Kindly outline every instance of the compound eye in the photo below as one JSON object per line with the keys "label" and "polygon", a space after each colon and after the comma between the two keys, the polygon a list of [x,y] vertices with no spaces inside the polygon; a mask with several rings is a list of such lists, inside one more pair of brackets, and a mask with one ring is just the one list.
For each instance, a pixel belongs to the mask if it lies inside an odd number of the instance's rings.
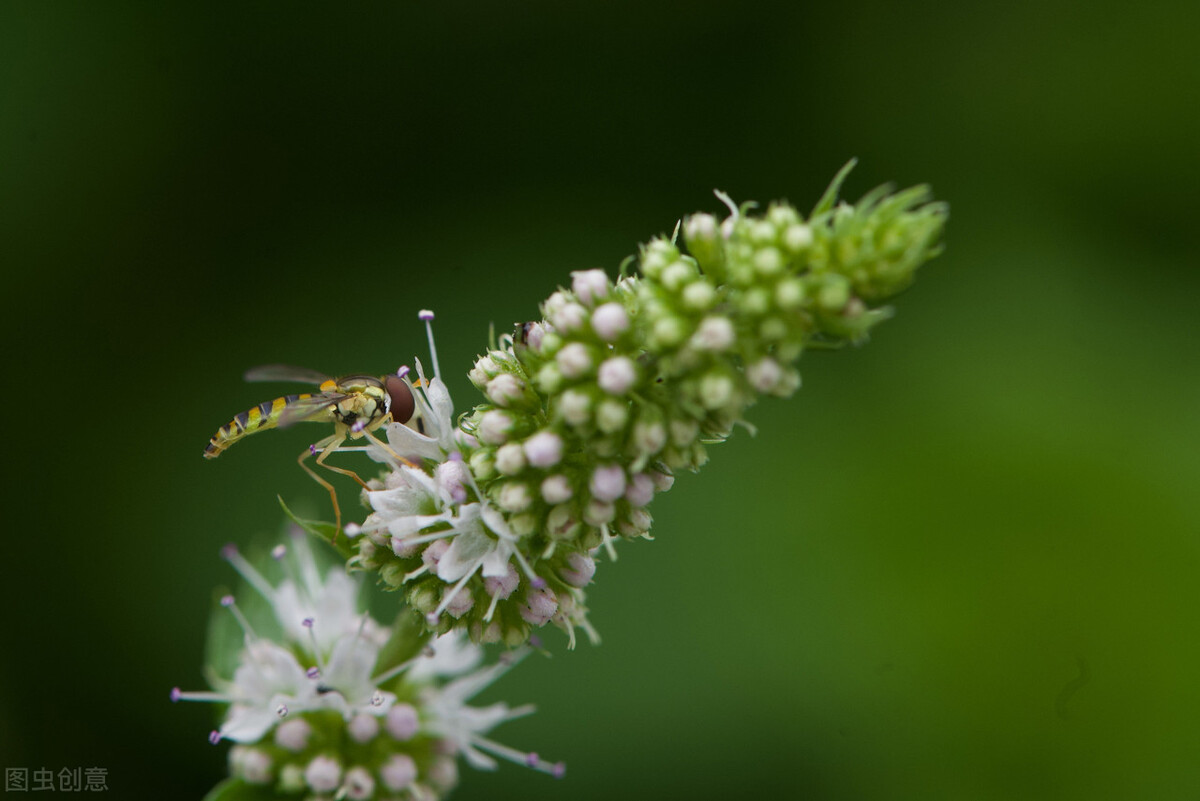
{"label": "compound eye", "polygon": [[394,421],[403,424],[408,422],[413,416],[415,409],[415,400],[411,389],[405,381],[395,376],[388,376],[385,381],[385,388],[390,399],[390,411]]}

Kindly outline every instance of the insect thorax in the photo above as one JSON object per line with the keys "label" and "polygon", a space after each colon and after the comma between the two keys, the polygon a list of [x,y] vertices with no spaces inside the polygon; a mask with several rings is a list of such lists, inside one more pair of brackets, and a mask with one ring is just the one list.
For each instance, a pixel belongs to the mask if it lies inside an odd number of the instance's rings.
{"label": "insect thorax", "polygon": [[350,393],[350,397],[344,399],[334,407],[333,414],[336,420],[352,429],[350,436],[357,439],[361,434],[352,430],[355,424],[361,422],[368,427],[387,414],[387,395],[381,383],[377,378],[366,376],[355,376],[339,380],[338,390]]}

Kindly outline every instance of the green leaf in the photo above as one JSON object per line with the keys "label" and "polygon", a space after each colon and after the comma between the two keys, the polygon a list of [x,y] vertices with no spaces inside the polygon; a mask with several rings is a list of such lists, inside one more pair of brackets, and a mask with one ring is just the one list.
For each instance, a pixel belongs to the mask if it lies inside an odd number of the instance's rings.
{"label": "green leaf", "polygon": [[286,516],[293,522],[309,533],[331,544],[342,559],[347,560],[356,552],[349,537],[339,535],[338,527],[333,523],[303,519],[294,514],[287,506],[281,497],[278,497],[279,502]]}
{"label": "green leaf", "polygon": [[230,778],[217,785],[204,797],[203,801],[269,801],[282,798],[293,798],[296,796],[277,793],[273,787],[266,785],[256,785],[250,784],[241,779]]}

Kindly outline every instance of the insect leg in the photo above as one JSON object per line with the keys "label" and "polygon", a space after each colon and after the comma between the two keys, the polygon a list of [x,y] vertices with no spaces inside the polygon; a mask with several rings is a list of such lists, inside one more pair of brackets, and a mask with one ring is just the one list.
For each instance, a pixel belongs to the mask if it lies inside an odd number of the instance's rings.
{"label": "insect leg", "polygon": [[330,494],[336,520],[335,537],[341,529],[341,514],[335,488],[328,482],[322,478],[305,463],[307,458],[320,449],[322,456],[316,460],[320,464],[323,457],[330,447],[334,449],[344,440],[344,436],[339,431],[304,450],[298,458],[298,465],[315,481],[325,488]]}
{"label": "insect leg", "polygon": [[347,476],[353,479],[366,490],[370,487],[355,472],[351,470],[330,465],[325,463],[325,459],[331,454],[337,451],[338,447],[346,441],[343,435],[324,448],[316,459],[316,463],[328,470]]}
{"label": "insect leg", "polygon": [[362,434],[373,444],[382,450],[388,455],[399,463],[414,468],[418,468],[418,465],[396,453],[388,444],[380,439],[372,433],[374,429],[391,422],[390,415],[380,420],[376,425],[370,426],[363,430]]}

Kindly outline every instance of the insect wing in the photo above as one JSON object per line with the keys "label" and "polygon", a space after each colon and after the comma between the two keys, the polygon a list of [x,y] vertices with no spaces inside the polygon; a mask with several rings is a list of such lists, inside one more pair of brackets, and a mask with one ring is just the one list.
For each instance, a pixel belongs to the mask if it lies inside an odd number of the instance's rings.
{"label": "insect wing", "polygon": [[330,379],[330,377],[320,372],[304,368],[281,364],[273,364],[259,366],[246,371],[243,378],[248,382],[265,382],[269,381],[286,382],[295,382],[319,385]]}
{"label": "insect wing", "polygon": [[317,417],[328,410],[330,406],[334,405],[350,397],[350,395],[333,393],[320,393],[310,396],[288,401],[280,415],[277,427],[282,428]]}

